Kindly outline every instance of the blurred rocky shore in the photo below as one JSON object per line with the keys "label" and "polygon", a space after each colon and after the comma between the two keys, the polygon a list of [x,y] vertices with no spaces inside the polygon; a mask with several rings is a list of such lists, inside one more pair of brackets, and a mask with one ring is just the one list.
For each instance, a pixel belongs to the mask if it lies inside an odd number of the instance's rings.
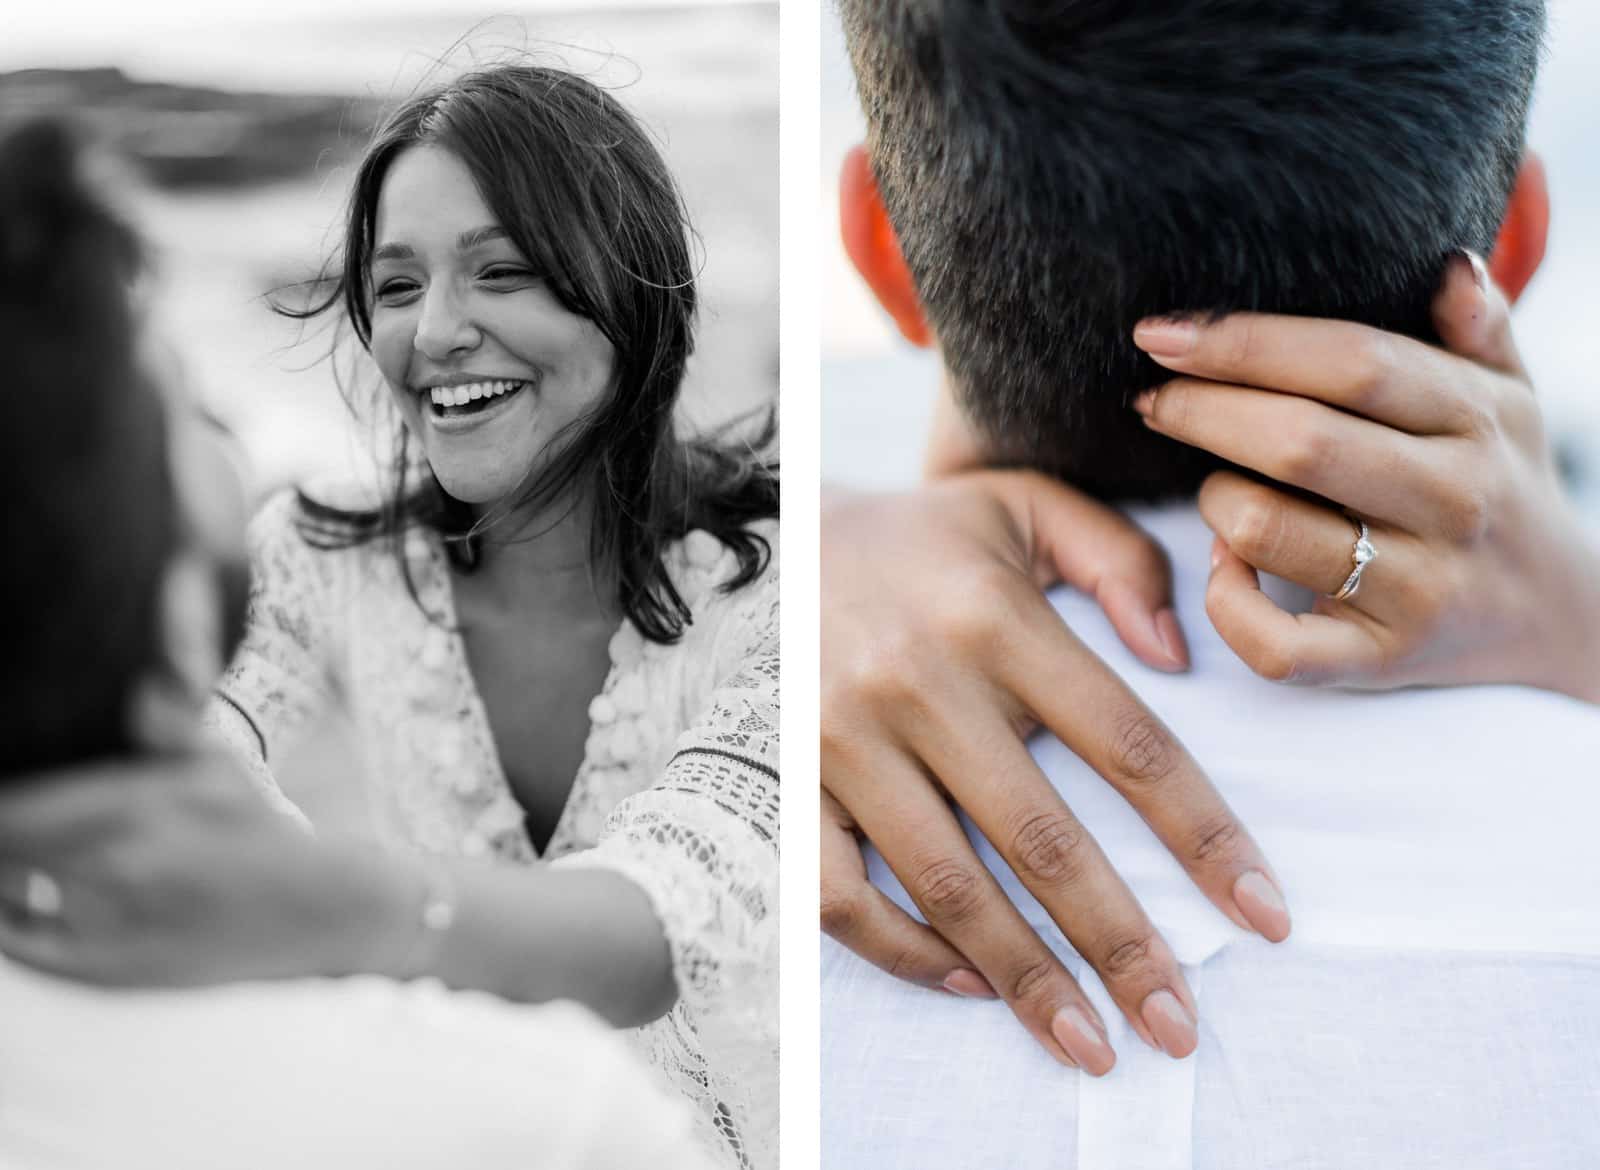
{"label": "blurred rocky shore", "polygon": [[126,157],[138,162],[151,183],[170,190],[227,187],[297,178],[322,165],[347,162],[368,138],[382,106],[377,99],[347,96],[248,92],[132,79],[118,68],[30,69],[0,74],[0,128],[27,117],[47,114],[72,117]]}

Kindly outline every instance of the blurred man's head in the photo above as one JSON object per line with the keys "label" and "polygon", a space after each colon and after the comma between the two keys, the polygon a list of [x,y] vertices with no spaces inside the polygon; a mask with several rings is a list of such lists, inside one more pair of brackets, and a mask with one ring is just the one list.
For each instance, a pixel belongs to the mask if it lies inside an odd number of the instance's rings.
{"label": "blurred man's head", "polygon": [[229,490],[204,471],[197,485],[192,467],[217,463],[199,451],[191,422],[168,410],[135,292],[144,264],[139,241],[91,174],[97,159],[61,124],[35,121],[0,137],[0,349],[6,365],[7,424],[0,428],[0,484],[5,502],[6,567],[0,575],[0,605],[12,617],[0,686],[0,776],[129,751],[163,738],[177,694],[211,685],[183,656],[194,626],[215,628],[218,591],[195,581],[212,579],[216,557],[196,557],[220,524],[188,500]]}
{"label": "blurred man's head", "polygon": [[1542,39],[1544,0],[1075,0],[839,0],[868,128],[869,175],[846,176],[843,216],[852,257],[909,336],[931,326],[960,401],[996,460],[1042,467],[1111,499],[1192,492],[1215,458],[1148,433],[1129,405],[1135,394],[1169,377],[1131,344],[1134,323],[1149,315],[1250,309],[1344,318],[1430,338],[1429,303],[1452,250],[1492,250],[1523,158],[1525,118]]}

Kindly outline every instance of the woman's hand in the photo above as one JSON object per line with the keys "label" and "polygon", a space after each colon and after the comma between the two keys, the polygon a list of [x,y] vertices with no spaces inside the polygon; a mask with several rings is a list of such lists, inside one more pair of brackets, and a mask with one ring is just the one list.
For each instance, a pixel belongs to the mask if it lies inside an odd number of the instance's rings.
{"label": "woman's hand", "polygon": [[[1512,341],[1507,304],[1476,260],[1453,259],[1434,305],[1435,325],[1450,353],[1372,328],[1334,321],[1240,313],[1214,321],[1158,320],[1142,322],[1134,338],[1154,359],[1183,376],[1143,395],[1136,406],[1151,428],[1280,481],[1272,486],[1230,471],[1213,474],[1202,488],[1199,507],[1218,538],[1206,606],[1219,633],[1254,670],[1268,678],[1376,686],[1498,682],[1531,684],[1600,703],[1600,561],[1563,496],[1532,389]],[[1257,569],[1302,584],[1324,595],[1308,614],[1287,614],[1259,591]],[[1366,521],[1377,557],[1365,567],[1357,592],[1342,601],[1332,599],[1352,572],[1356,528],[1341,508]]]}
{"label": "woman's hand", "polygon": [[[238,980],[382,970],[401,962],[416,895],[376,853],[331,847],[269,807],[225,758],[215,756],[171,757],[142,762],[109,761],[6,786],[0,801],[0,952],[45,971],[95,984],[151,986],[204,985]],[[52,891],[43,907],[36,905],[41,887]]]}
{"label": "woman's hand", "polygon": [[[575,998],[621,1026],[643,1024],[669,1010],[676,998],[670,953],[653,905],[633,882],[604,868],[555,869],[436,863],[429,874],[421,862],[332,838],[315,837],[268,805],[224,756],[169,756],[147,761],[107,761],[22,782],[8,781],[0,805],[0,953],[64,978],[111,986],[199,986],[250,980],[368,973],[403,978],[429,974],[453,987],[483,990],[520,1003]],[[443,891],[451,908],[447,927],[425,928],[425,909]]]}
{"label": "woman's hand", "polygon": [[[1177,1057],[1196,1045],[1195,1004],[1171,952],[1094,842],[1031,759],[1022,738],[1035,723],[1052,730],[1131,802],[1214,903],[1237,924],[1277,940],[1288,935],[1288,917],[1262,854],[1186,751],[1116,675],[1075,639],[1042,595],[1043,586],[1060,579],[1096,597],[1129,647],[1146,662],[1170,671],[1188,664],[1168,598],[1170,582],[1161,552],[1124,517],[1045,477],[1019,471],[958,476],[901,497],[838,497],[823,505],[822,927],[841,942],[898,977],[967,995],[1000,995],[1050,1053],[1099,1076],[1115,1061],[1094,1008],[979,860],[945,799],[960,803],[1093,968],[1141,1037]],[[917,923],[868,883],[855,835],[858,831],[874,843],[931,925]]]}

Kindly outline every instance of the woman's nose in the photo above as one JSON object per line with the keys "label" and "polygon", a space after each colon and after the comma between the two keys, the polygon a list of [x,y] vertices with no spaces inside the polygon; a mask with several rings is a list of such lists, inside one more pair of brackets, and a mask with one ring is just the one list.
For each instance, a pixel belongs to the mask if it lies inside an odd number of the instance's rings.
{"label": "woman's nose", "polygon": [[481,339],[481,332],[460,303],[453,290],[446,285],[435,285],[425,293],[414,339],[414,348],[430,360],[443,360],[454,354],[474,348]]}

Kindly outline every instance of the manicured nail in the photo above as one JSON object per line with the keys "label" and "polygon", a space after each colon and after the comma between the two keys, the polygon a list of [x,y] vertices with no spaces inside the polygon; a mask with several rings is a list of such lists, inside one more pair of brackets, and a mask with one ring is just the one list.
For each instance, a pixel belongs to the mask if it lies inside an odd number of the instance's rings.
{"label": "manicured nail", "polygon": [[1473,279],[1480,292],[1487,296],[1489,287],[1489,278],[1485,262],[1476,252],[1468,249],[1461,249],[1462,254],[1466,257],[1471,267]]}
{"label": "manicured nail", "polygon": [[1080,1007],[1070,1006],[1060,1009],[1053,1019],[1051,1027],[1052,1035],[1077,1065],[1092,1076],[1103,1076],[1115,1065],[1115,1054],[1100,1031]]}
{"label": "manicured nail", "polygon": [[943,981],[943,987],[948,991],[959,996],[981,999],[995,999],[999,997],[987,980],[977,972],[969,969],[955,969]]}
{"label": "manicured nail", "polygon": [[1170,606],[1157,612],[1154,620],[1160,642],[1177,669],[1186,669],[1190,663],[1188,649],[1175,611]]}
{"label": "manicured nail", "polygon": [[1290,918],[1286,904],[1276,885],[1262,871],[1252,870],[1241,875],[1234,884],[1232,892],[1235,904],[1254,929],[1270,941],[1281,942],[1290,934]]}
{"label": "manicured nail", "polygon": [[1151,415],[1157,391],[1152,389],[1140,393],[1133,401],[1132,405],[1136,412],[1147,418]]}
{"label": "manicured nail", "polygon": [[1186,355],[1194,348],[1199,332],[1192,321],[1169,318],[1147,318],[1139,323],[1134,330],[1134,342],[1149,355],[1159,358],[1177,358]]}
{"label": "manicured nail", "polygon": [[1182,1003],[1170,990],[1160,989],[1147,996],[1141,1007],[1140,1015],[1146,1026],[1156,1039],[1164,1053],[1175,1058],[1187,1057],[1198,1045],[1197,1025]]}

